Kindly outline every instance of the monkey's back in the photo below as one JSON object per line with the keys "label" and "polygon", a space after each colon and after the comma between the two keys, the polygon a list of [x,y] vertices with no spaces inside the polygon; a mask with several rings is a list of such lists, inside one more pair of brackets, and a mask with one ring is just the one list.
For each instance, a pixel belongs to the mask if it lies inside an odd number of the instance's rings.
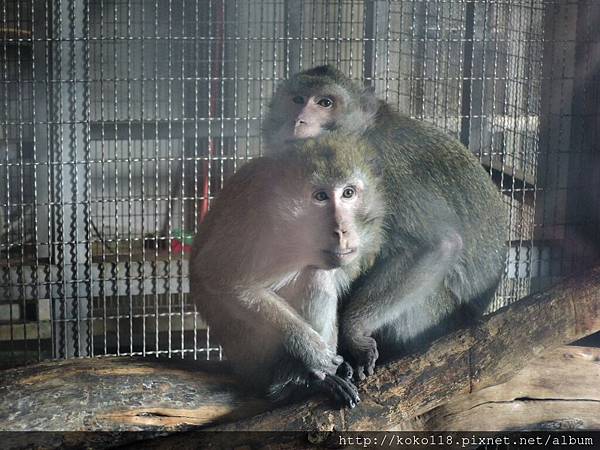
{"label": "monkey's back", "polygon": [[382,259],[401,252],[415,252],[438,243],[450,232],[457,231],[462,238],[463,246],[459,261],[444,282],[461,300],[466,301],[485,294],[496,285],[503,270],[506,254],[505,239],[506,221],[500,193],[475,156],[457,140],[430,125],[393,112],[387,105],[382,105],[377,123],[365,136],[377,148],[384,174],[388,211],[385,224],[389,243],[383,246]]}
{"label": "monkey's back", "polygon": [[229,179],[213,203],[194,240],[190,262],[190,274],[191,294],[201,316],[211,328],[211,333],[224,348],[226,357],[230,360],[236,372],[247,375],[253,373],[257,377],[247,381],[262,388],[270,381],[265,377],[273,371],[272,366],[275,352],[280,351],[276,336],[266,327],[257,326],[258,318],[252,319],[252,314],[243,307],[244,299],[239,298],[270,283],[270,277],[282,276],[283,267],[280,272],[272,273],[274,268],[281,268],[271,260],[274,254],[281,254],[279,237],[284,232],[278,218],[284,213],[274,206],[273,198],[290,196],[288,190],[297,171],[290,165],[282,165],[280,161],[261,157],[247,163]]}

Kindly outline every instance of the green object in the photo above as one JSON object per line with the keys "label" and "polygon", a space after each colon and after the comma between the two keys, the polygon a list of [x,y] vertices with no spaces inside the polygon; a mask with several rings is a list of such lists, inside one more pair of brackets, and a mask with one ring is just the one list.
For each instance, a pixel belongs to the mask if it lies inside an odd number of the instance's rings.
{"label": "green object", "polygon": [[180,229],[176,229],[172,231],[172,237],[178,240],[184,244],[190,245],[193,243],[194,235],[193,233],[189,233],[181,230]]}

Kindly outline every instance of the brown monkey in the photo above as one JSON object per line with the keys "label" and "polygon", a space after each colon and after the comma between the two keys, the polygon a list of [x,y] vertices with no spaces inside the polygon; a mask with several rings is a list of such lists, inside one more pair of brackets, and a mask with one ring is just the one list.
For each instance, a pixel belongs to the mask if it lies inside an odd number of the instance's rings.
{"label": "brown monkey", "polygon": [[382,173],[381,185],[388,207],[385,225],[387,238],[372,269],[356,282],[344,304],[340,322],[342,341],[355,363],[355,373],[359,380],[372,373],[380,351],[388,356],[423,345],[447,331],[481,316],[492,298],[504,268],[506,251],[504,210],[499,193],[475,157],[455,139],[427,124],[399,114],[373,95],[372,90],[358,87],[340,72],[329,66],[321,66],[296,74],[278,88],[262,127],[269,153],[276,153],[285,149],[284,143],[334,132],[362,136],[378,154],[373,163]]}
{"label": "brown monkey", "polygon": [[325,391],[341,404],[353,407],[359,400],[356,388],[350,381],[351,375],[337,376],[336,371],[344,360],[337,353],[337,299],[351,282],[371,265],[379,248],[384,207],[373,175],[366,160],[372,152],[355,138],[332,135],[321,140],[311,140],[295,145],[286,144],[286,151],[274,156],[259,158],[243,166],[228,182],[200,227],[194,243],[190,264],[191,293],[201,315],[207,322],[237,373],[276,400],[304,391]]}

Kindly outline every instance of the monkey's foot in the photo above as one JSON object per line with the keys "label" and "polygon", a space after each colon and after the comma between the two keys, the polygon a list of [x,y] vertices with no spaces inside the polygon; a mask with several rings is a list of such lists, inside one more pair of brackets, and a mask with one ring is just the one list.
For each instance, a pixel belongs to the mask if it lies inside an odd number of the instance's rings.
{"label": "monkey's foot", "polygon": [[353,408],[361,401],[356,386],[349,380],[340,377],[336,375],[328,375],[322,380],[316,380],[312,382],[314,387],[316,387],[330,395],[330,396],[338,406]]}
{"label": "monkey's foot", "polygon": [[350,351],[355,361],[354,370],[354,375],[356,379],[363,380],[374,373],[375,364],[379,356],[376,340],[372,337],[363,335],[354,337]]}

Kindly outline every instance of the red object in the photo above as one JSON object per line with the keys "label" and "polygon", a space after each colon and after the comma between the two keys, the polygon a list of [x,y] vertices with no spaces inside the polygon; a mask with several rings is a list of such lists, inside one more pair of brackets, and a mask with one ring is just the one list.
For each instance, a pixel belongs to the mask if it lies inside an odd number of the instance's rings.
{"label": "red object", "polygon": [[192,246],[187,244],[183,244],[182,242],[177,239],[172,239],[171,242],[171,251],[174,253],[190,253],[192,248]]}

